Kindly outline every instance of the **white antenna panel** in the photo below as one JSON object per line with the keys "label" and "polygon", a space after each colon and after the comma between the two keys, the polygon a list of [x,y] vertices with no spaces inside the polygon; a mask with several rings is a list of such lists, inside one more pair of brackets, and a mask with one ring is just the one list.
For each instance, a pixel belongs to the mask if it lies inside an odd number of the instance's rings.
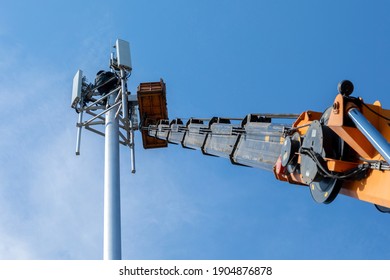
{"label": "white antenna panel", "polygon": [[117,39],[116,44],[117,59],[118,65],[121,68],[123,68],[127,70],[132,70],[131,60],[130,51],[130,47],[129,42],[119,39]]}
{"label": "white antenna panel", "polygon": [[82,70],[78,70],[75,75],[73,79],[72,97],[71,102],[71,106],[72,108],[76,108],[77,104],[80,100],[81,98],[82,86],[82,82],[83,74]]}

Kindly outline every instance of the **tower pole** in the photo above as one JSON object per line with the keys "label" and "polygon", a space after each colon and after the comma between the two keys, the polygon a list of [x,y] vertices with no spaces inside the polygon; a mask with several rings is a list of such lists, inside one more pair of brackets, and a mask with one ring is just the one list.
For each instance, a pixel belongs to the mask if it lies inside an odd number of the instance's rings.
{"label": "tower pole", "polygon": [[[120,202],[120,185],[119,152],[119,122],[118,118],[115,118],[116,110],[111,110],[106,113],[105,120],[105,142],[104,185],[104,237],[103,260],[121,260],[121,225]],[[108,106],[113,106],[118,93],[111,95],[108,99]]]}

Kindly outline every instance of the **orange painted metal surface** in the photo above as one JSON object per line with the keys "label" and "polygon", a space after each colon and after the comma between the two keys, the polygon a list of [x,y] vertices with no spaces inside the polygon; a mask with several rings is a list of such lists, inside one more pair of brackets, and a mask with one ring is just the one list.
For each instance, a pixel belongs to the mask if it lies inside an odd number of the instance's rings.
{"label": "orange painted metal surface", "polygon": [[296,128],[300,135],[304,135],[309,127],[310,123],[315,120],[320,120],[322,114],[321,112],[309,111],[305,111],[300,115],[294,123],[293,122],[292,128]]}
{"label": "orange painted metal surface", "polygon": [[[367,104],[359,106],[355,104],[362,104],[363,100],[359,99],[356,103],[345,102],[344,98],[340,93],[335,99],[332,111],[327,125],[342,139],[351,147],[349,154],[351,160],[347,161],[336,159],[325,158],[328,169],[335,172],[344,172],[354,168],[366,160],[384,160],[381,156],[364,136],[353,124],[349,119],[347,113],[348,109],[358,107],[361,112],[380,133],[390,142],[390,121],[378,116],[379,114],[390,120],[390,110],[383,109],[378,101],[373,104]],[[357,199],[390,208],[390,171],[370,170],[364,179],[351,181],[346,180],[342,182],[340,193]],[[308,111],[301,114],[294,123],[293,126],[302,138],[304,137],[312,121],[321,119],[322,113]],[[279,180],[295,184],[305,185],[302,180],[301,174],[297,172],[293,173],[283,172],[275,168],[274,171],[275,177]],[[297,162],[300,163],[300,155]]]}
{"label": "orange painted metal surface", "polygon": [[352,197],[368,202],[383,206],[390,208],[390,171],[371,170],[367,178],[357,181],[345,181],[339,193]]}
{"label": "orange painted metal surface", "polygon": [[333,108],[328,122],[328,126],[341,138],[354,150],[358,153],[361,157],[369,159],[373,158],[377,153],[374,148],[371,144],[359,130],[355,127],[348,125],[348,122],[346,114],[347,106],[349,106],[348,109],[352,107],[357,107],[353,104],[344,104],[344,98],[340,93],[336,98],[334,102]]}
{"label": "orange painted metal surface", "polygon": [[[367,160],[384,160],[357,128],[352,127],[345,116],[347,111],[352,107],[358,107],[354,104],[346,103],[342,95],[338,95],[335,100],[332,112],[328,124],[329,127],[333,130],[362,157]],[[366,178],[356,181],[345,181],[340,191],[340,193],[365,201],[390,208],[390,171],[371,170]],[[378,101],[373,104],[366,104],[366,106],[359,106],[360,111],[375,128],[389,141],[390,139],[390,121],[389,121],[377,115],[379,114],[389,119],[390,117],[390,110],[383,109]],[[359,102],[364,102],[360,98]]]}
{"label": "orange painted metal surface", "polygon": [[327,168],[331,171],[338,172],[344,172],[352,169],[357,167],[359,163],[354,162],[350,162],[339,160],[325,158],[326,164],[327,164]]}

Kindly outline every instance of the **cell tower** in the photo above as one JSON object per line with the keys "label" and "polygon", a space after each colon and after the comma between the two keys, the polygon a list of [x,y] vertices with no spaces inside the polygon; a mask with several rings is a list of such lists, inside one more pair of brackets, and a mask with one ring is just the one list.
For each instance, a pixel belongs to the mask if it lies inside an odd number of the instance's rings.
{"label": "cell tower", "polygon": [[[74,77],[72,94],[71,107],[75,109],[78,114],[76,150],[76,155],[80,154],[81,133],[83,128],[105,137],[104,182],[104,242],[103,259],[108,260],[116,260],[121,259],[121,226],[120,197],[119,144],[130,147],[131,165],[131,172],[135,174],[134,131],[138,129],[137,107],[138,105],[137,97],[130,94],[127,88],[127,81],[131,73],[132,69],[129,43],[118,38],[114,47],[115,51],[111,53],[110,64],[111,71],[106,71],[102,70],[97,73],[94,83],[88,83],[86,78],[83,74],[82,70],[78,70]],[[88,119],[84,120],[85,115],[88,115]]]}

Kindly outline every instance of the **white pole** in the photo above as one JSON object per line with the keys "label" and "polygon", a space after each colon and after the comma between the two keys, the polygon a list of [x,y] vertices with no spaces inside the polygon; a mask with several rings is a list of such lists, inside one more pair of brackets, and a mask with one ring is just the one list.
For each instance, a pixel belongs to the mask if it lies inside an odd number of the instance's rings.
{"label": "white pole", "polygon": [[[104,194],[104,239],[103,260],[121,260],[121,226],[120,203],[120,182],[119,159],[119,127],[118,118],[115,118],[115,110],[111,110],[106,113],[105,128],[105,149]],[[112,94],[108,99],[108,103],[111,107],[115,102],[117,94]]]}

